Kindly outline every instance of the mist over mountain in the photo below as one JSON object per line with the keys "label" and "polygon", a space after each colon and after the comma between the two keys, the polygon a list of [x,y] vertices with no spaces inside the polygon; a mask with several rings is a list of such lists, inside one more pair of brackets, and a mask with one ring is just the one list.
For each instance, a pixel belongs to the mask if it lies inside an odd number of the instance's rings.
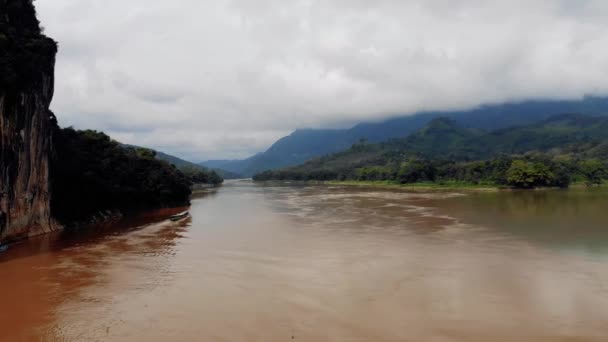
{"label": "mist over mountain", "polygon": [[300,129],[274,143],[268,150],[243,160],[219,160],[207,161],[200,164],[210,168],[220,168],[249,178],[256,173],[271,169],[276,169],[300,164],[313,158],[345,150],[362,139],[374,143],[396,138],[403,138],[427,125],[431,120],[441,117],[451,118],[454,122],[463,127],[489,131],[535,123],[559,114],[580,113],[591,115],[608,115],[608,97],[586,97],[580,100],[533,100],[516,103],[485,105],[470,110],[454,111],[433,111],[417,113],[413,115],[398,117],[381,122],[373,122],[361,123],[349,129]]}

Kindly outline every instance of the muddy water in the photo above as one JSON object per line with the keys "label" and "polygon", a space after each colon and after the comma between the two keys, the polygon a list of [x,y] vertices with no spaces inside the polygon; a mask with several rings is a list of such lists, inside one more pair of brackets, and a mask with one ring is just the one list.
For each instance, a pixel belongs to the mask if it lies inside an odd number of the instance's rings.
{"label": "muddy water", "polygon": [[233,182],[193,200],[190,219],[176,223],[158,220],[169,213],[116,224],[94,232],[48,236],[15,247],[0,257],[0,341],[426,341],[605,341],[608,337],[608,199],[606,190],[586,191],[513,192],[470,194],[452,193],[417,193],[346,187],[282,185],[256,185],[249,182]]}

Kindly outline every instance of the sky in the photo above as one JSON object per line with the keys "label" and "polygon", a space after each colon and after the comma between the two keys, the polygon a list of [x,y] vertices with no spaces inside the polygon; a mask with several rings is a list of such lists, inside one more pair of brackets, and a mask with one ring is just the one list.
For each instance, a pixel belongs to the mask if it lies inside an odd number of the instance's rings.
{"label": "sky", "polygon": [[62,125],[102,130],[121,142],[150,147],[194,161],[242,158],[268,148],[274,141],[298,128],[347,127],[360,121],[374,121],[418,111],[462,109],[484,104],[539,98],[571,98],[608,94],[608,0],[590,0],[242,0],[36,0],[38,14],[46,33],[59,42],[55,97],[51,107]]}

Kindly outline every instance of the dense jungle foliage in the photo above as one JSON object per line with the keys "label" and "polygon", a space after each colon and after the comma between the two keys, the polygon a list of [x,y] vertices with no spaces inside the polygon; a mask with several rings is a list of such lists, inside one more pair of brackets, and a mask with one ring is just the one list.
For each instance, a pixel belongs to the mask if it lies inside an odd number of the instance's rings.
{"label": "dense jungle foliage", "polygon": [[85,219],[102,210],[114,210],[127,211],[169,206],[176,206],[188,204],[192,181],[174,166],[157,159],[154,151],[146,149],[126,148],[103,133],[89,130],[81,131],[67,128],[56,130],[54,134],[54,155],[52,159],[50,172],[52,197],[51,204],[53,215],[61,221],[71,221]]}
{"label": "dense jungle foliage", "polygon": [[197,166],[199,167],[189,166],[183,166],[178,169],[186,175],[191,182],[195,184],[205,184],[218,185],[224,182],[223,177],[218,174],[215,170],[211,170]]}

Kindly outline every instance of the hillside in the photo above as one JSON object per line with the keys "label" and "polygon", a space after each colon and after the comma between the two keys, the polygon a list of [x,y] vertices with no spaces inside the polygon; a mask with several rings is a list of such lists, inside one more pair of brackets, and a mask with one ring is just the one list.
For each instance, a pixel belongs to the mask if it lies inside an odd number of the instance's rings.
{"label": "hillside", "polygon": [[178,169],[189,168],[198,168],[196,169],[206,170],[206,169],[197,164],[193,163],[172,155],[167,154],[163,152],[158,151],[154,151],[156,152],[156,158],[167,162],[170,164],[175,165]]}
{"label": "hillside", "polygon": [[454,122],[463,127],[487,131],[493,131],[515,126],[529,125],[549,118],[555,115],[570,113],[584,113],[590,115],[608,115],[608,97],[587,97],[581,100],[564,101],[558,100],[541,100],[482,106],[470,110],[423,112],[412,115],[398,117],[381,122],[373,123],[361,123],[349,129],[327,130],[317,130],[313,129],[297,130],[290,135],[279,140],[266,151],[255,155],[244,160],[221,160],[202,162],[201,165],[212,168],[220,168],[246,176],[250,176],[261,171],[286,167],[296,165],[317,157],[345,150],[362,139],[374,143],[406,137],[424,127],[433,119],[441,117],[451,118]]}
{"label": "hillside", "polygon": [[411,150],[424,155],[437,155],[442,154],[446,157],[449,157],[449,151],[469,151],[470,141],[476,138],[485,135],[483,131],[478,129],[464,128],[457,124],[455,120],[448,118],[438,118],[430,121],[428,125],[407,137],[402,142],[407,150]]}
{"label": "hillside", "polygon": [[175,166],[182,171],[198,170],[199,171],[209,173],[214,172],[218,175],[223,179],[238,179],[243,177],[236,173],[231,172],[220,168],[214,167],[206,167],[180,158],[160,151],[155,151],[157,159],[167,162]]}
{"label": "hillside", "polygon": [[53,133],[54,151],[50,169],[52,194],[51,207],[53,216],[65,225],[75,221],[85,221],[99,213],[108,210],[124,212],[143,210],[162,207],[184,206],[189,203],[191,180],[170,164],[156,159],[153,151],[145,149],[126,148],[103,133],[89,130],[79,131],[70,128],[57,129]]}
{"label": "hillside", "polygon": [[489,157],[493,154],[501,153],[505,154],[520,153],[532,150],[547,151],[554,148],[563,148],[571,145],[599,141],[606,141],[608,137],[608,119],[604,117],[595,117],[573,114],[566,114],[553,117],[537,124],[515,128],[499,130],[472,140],[470,144],[477,147],[481,157]]}
{"label": "hillside", "polygon": [[476,161],[489,161],[500,163],[502,159],[508,160],[508,165],[519,158],[531,158],[540,165],[553,165],[554,159],[574,161],[598,158],[605,161],[608,154],[608,117],[599,117],[572,114],[555,116],[535,124],[510,128],[487,133],[479,130],[464,128],[449,118],[438,118],[433,120],[425,127],[405,138],[374,144],[356,144],[346,151],[312,160],[302,165],[280,170],[266,172],[256,175],[255,180],[286,179],[304,180],[361,179],[363,173],[375,172],[380,174],[373,176],[383,179],[395,179],[403,166],[413,161],[423,164],[427,161],[437,167],[437,163],[443,167],[460,162],[462,167],[470,167]]}
{"label": "hillside", "polygon": [[123,144],[122,147],[147,150],[153,154],[155,159],[162,161],[174,166],[189,177],[194,183],[201,183],[218,184],[222,183],[224,179],[235,179],[237,175],[231,173],[220,169],[210,169],[205,167],[166,153],[150,149],[134,145]]}

